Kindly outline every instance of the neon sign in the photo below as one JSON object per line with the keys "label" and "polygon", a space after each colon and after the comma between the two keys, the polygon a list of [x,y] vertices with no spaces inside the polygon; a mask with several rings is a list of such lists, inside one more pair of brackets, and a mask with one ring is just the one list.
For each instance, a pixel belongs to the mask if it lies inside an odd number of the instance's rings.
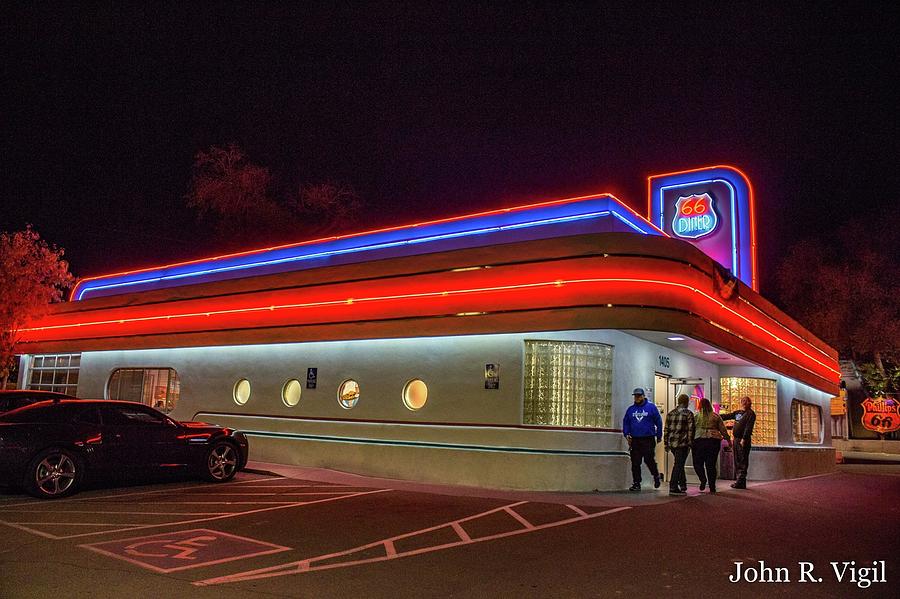
{"label": "neon sign", "polygon": [[747,176],[735,167],[722,165],[655,175],[648,178],[648,220],[671,236],[682,239],[694,245],[754,290],[759,290],[756,261],[756,234],[753,189]]}
{"label": "neon sign", "polygon": [[867,398],[861,404],[863,409],[862,424],[866,429],[882,434],[889,433],[900,430],[900,405],[897,400],[888,398]]}
{"label": "neon sign", "polygon": [[713,233],[716,229],[719,221],[714,205],[714,199],[707,193],[679,196],[675,204],[675,215],[672,225],[672,232],[678,237],[690,239],[697,239]]}

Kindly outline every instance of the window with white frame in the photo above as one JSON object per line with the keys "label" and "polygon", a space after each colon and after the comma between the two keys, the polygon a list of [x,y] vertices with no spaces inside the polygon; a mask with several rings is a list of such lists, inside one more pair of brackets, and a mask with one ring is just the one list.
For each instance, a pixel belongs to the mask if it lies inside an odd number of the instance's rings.
{"label": "window with white frame", "polygon": [[802,401],[797,399],[793,399],[791,407],[793,438],[795,442],[802,443],[821,443],[821,426],[822,420],[821,416],[822,412],[820,406]]}
{"label": "window with white frame", "polygon": [[81,354],[56,354],[52,355],[36,355],[32,357],[28,387],[30,389],[59,392],[75,396],[77,389],[79,375]]}
{"label": "window with white frame", "polygon": [[107,387],[107,399],[132,401],[142,403],[167,413],[175,409],[180,397],[180,382],[176,371],[171,368],[121,368],[113,371],[109,379]]}
{"label": "window with white frame", "polygon": [[524,409],[523,420],[524,424],[576,427],[610,427],[612,419],[612,393],[613,347],[605,344],[576,341],[525,340],[524,388]]}

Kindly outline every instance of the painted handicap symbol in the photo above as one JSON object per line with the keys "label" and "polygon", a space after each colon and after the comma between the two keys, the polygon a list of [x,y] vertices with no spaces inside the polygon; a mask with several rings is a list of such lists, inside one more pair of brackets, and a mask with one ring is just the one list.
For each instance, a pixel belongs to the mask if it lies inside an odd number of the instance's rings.
{"label": "painted handicap symbol", "polygon": [[[166,539],[146,541],[131,544],[125,547],[124,552],[129,555],[140,557],[150,557],[176,559],[193,560],[197,559],[194,555],[199,549],[204,547],[217,540],[216,536],[200,536],[189,539],[182,540],[177,542],[173,539]],[[160,553],[151,553],[137,549],[152,545],[155,546],[160,546],[160,549],[168,549],[168,552]]]}
{"label": "painted handicap symbol", "polygon": [[289,550],[289,547],[209,529],[192,529],[132,538],[81,545],[81,547],[113,558],[119,559],[156,572],[164,573],[205,566],[270,554]]}

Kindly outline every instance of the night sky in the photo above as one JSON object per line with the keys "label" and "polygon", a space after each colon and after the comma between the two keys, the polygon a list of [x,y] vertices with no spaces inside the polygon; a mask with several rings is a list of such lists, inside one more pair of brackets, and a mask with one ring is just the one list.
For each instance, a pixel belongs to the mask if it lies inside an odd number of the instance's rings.
{"label": "night sky", "polygon": [[751,177],[757,192],[763,294],[774,295],[774,265],[794,240],[809,237],[828,241],[849,215],[871,223],[897,213],[898,165],[896,96],[889,91],[896,81],[896,14],[878,9],[814,4],[754,11],[745,3],[733,12],[551,8],[423,7],[390,3],[357,10],[305,10],[231,4],[209,11],[118,8],[34,12],[21,8],[0,8],[1,230],[16,230],[31,222],[43,237],[65,249],[75,275],[84,276],[208,255],[211,249],[197,246],[193,217],[183,204],[194,153],[211,145],[235,142],[287,184],[335,179],[351,183],[365,200],[364,228],[442,217],[548,199],[608,191],[645,214],[646,175],[719,163],[738,165]]}

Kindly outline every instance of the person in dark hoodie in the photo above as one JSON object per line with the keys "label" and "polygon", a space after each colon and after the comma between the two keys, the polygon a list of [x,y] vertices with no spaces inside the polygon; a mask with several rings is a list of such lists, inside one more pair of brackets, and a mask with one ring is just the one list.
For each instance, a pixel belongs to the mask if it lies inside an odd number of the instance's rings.
{"label": "person in dark hoodie", "polygon": [[746,489],[746,481],[749,462],[749,455],[752,448],[751,438],[755,424],[756,415],[752,408],[752,401],[750,397],[746,396],[741,399],[741,410],[721,415],[722,420],[735,420],[732,431],[734,440],[734,454],[736,482],[730,486],[736,489]]}
{"label": "person in dark hoodie", "polygon": [[642,460],[647,466],[654,480],[654,488],[660,488],[660,477],[655,458],[655,449],[656,443],[662,441],[663,429],[661,416],[655,404],[646,400],[644,388],[635,388],[633,392],[634,404],[627,409],[623,421],[623,433],[629,445],[633,483],[629,491],[641,491],[641,464]]}

